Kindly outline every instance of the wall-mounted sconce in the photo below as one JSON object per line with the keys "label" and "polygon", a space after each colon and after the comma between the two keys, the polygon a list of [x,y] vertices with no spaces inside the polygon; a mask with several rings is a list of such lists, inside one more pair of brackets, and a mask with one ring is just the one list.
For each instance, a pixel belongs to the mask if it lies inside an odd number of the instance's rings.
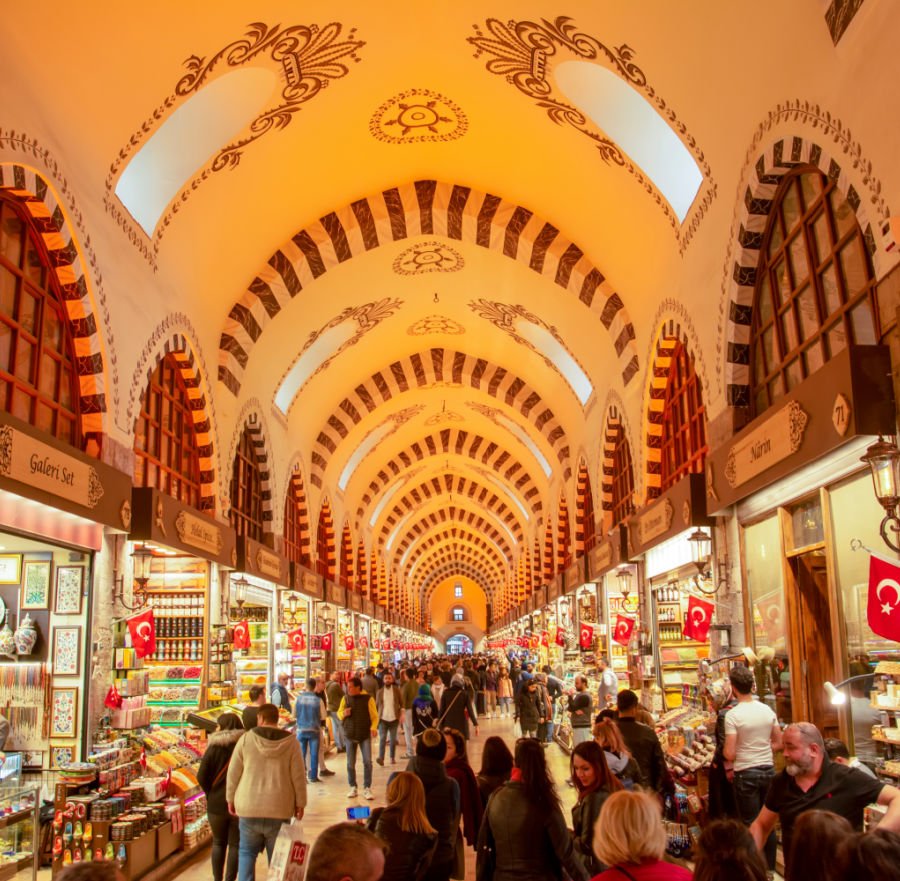
{"label": "wall-mounted sconce", "polygon": [[234,579],[231,583],[235,605],[237,606],[240,614],[246,601],[246,595],[249,584],[248,580],[241,574],[238,578]]}
{"label": "wall-mounted sconce", "polygon": [[144,544],[136,545],[130,556],[133,562],[133,568],[132,603],[128,603],[125,598],[124,583],[124,574],[113,573],[113,589],[112,598],[114,603],[118,603],[130,611],[136,611],[144,607],[148,601],[147,586],[149,582],[152,551]]}
{"label": "wall-mounted sconce", "polygon": [[698,528],[686,539],[691,545],[692,560],[697,570],[697,574],[694,579],[694,586],[702,593],[708,595],[715,595],[726,581],[727,561],[719,561],[717,576],[714,582],[712,575],[711,554],[712,544],[711,536],[703,530]]}
{"label": "wall-mounted sconce", "polygon": [[900,452],[893,440],[887,441],[880,435],[878,441],[867,448],[866,453],[860,460],[870,466],[876,497],[885,511],[885,516],[880,523],[880,533],[884,542],[895,552],[900,553],[900,542],[896,539],[900,531],[900,520],[897,515],[897,508],[900,503]]}

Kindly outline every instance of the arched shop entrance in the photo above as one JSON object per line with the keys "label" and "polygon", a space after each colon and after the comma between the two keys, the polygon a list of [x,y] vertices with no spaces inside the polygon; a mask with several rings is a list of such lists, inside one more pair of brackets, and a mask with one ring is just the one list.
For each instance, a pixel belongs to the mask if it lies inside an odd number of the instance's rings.
{"label": "arched shop entrance", "polygon": [[446,640],[446,653],[451,655],[472,654],[474,646],[472,640],[464,634],[456,634]]}

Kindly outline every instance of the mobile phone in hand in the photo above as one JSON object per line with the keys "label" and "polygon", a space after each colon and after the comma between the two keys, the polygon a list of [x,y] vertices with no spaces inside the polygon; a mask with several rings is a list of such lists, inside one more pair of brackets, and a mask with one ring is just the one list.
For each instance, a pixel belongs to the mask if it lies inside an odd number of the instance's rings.
{"label": "mobile phone in hand", "polygon": [[368,819],[371,814],[371,808],[367,805],[360,805],[358,806],[351,806],[346,808],[347,819],[351,821]]}

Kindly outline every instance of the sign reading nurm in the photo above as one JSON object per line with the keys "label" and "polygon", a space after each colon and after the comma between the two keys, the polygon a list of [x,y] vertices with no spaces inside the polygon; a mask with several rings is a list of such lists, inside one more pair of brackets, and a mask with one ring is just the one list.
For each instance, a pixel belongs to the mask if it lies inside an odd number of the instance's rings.
{"label": "sign reading nurm", "polygon": [[587,559],[587,575],[589,581],[597,581],[607,573],[628,558],[627,541],[627,527],[621,525],[609,533],[605,539],[597,544],[589,553]]}
{"label": "sign reading nurm", "polygon": [[640,555],[654,547],[688,529],[699,526],[710,526],[715,522],[707,515],[704,492],[704,478],[702,474],[689,474],[676,483],[649,505],[631,517],[627,524],[627,533],[629,557]]}
{"label": "sign reading nurm", "polygon": [[708,511],[718,512],[817,459],[858,435],[894,434],[895,414],[889,352],[885,346],[852,346],[842,351],[788,394],[783,397],[707,458],[706,491]]}
{"label": "sign reading nurm", "polygon": [[237,562],[235,533],[232,528],[153,488],[143,488],[135,487],[132,494],[133,521],[129,538],[134,541],[148,541],[216,562],[227,568],[234,568]]}
{"label": "sign reading nurm", "polygon": [[322,576],[318,574],[298,563],[292,561],[291,566],[291,583],[294,590],[314,599],[320,600],[324,599],[324,585]]}
{"label": "sign reading nurm", "polygon": [[0,415],[0,488],[120,531],[128,531],[131,523],[131,477],[89,456],[3,411]]}
{"label": "sign reading nurm", "polygon": [[237,547],[237,568],[241,571],[284,587],[292,587],[288,560],[265,545],[249,537],[239,536]]}

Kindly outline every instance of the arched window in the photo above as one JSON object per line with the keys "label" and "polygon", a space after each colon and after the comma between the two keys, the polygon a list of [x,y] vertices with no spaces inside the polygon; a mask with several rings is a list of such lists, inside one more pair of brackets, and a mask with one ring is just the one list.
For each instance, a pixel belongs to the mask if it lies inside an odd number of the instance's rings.
{"label": "arched window", "polygon": [[80,400],[73,339],[61,288],[38,231],[29,215],[13,198],[0,194],[0,409],[79,449],[86,448],[80,425]]}
{"label": "arched window", "polygon": [[335,580],[336,558],[337,556],[333,520],[329,502],[326,498],[321,506],[317,530],[317,551],[316,568],[318,573],[331,580]]}
{"label": "arched window", "polygon": [[305,566],[310,566],[310,533],[307,504],[301,476],[296,472],[291,475],[286,494],[284,524],[284,537],[285,555],[289,560]]}
{"label": "arched window", "polygon": [[612,473],[606,477],[610,481],[611,491],[611,522],[613,527],[617,526],[634,512],[634,479],[632,461],[628,440],[623,426],[619,425],[615,433],[611,457],[612,463]]}
{"label": "arched window", "polygon": [[557,550],[555,562],[555,573],[561,572],[571,563],[571,546],[569,516],[567,502],[564,496],[560,498],[557,521]]}
{"label": "arched window", "polygon": [[264,537],[262,496],[260,468],[253,439],[246,427],[241,436],[233,463],[230,497],[231,504],[230,521],[238,536],[244,536],[262,542]]}
{"label": "arched window", "polygon": [[159,363],[151,376],[142,399],[140,414],[135,422],[134,452],[135,456],[134,484],[143,487],[153,487],[170,496],[201,510],[210,510],[214,503],[213,495],[203,497],[199,449],[190,399],[177,358],[169,352]]}
{"label": "arched window", "polygon": [[750,344],[752,404],[756,415],[763,412],[779,396],[791,390],[849,344],[875,344],[879,338],[874,278],[864,237],[851,206],[835,185],[816,169],[806,167],[786,175],[776,195],[763,239],[757,271]]}
{"label": "arched window", "polygon": [[354,548],[349,524],[345,523],[342,533],[341,546],[339,565],[339,583],[345,587],[354,589]]}
{"label": "arched window", "polygon": [[661,490],[665,491],[688,473],[702,473],[707,451],[705,409],[702,400],[700,380],[694,369],[693,360],[682,343],[677,341],[673,348],[666,382],[662,424],[661,451]]}
{"label": "arched window", "polygon": [[577,482],[578,499],[577,504],[576,533],[576,556],[583,555],[594,547],[596,539],[596,530],[594,506],[591,485],[586,465],[582,462],[579,467]]}
{"label": "arched window", "polygon": [[452,620],[455,622],[461,622],[466,620],[465,609],[460,606],[456,606],[452,608]]}

